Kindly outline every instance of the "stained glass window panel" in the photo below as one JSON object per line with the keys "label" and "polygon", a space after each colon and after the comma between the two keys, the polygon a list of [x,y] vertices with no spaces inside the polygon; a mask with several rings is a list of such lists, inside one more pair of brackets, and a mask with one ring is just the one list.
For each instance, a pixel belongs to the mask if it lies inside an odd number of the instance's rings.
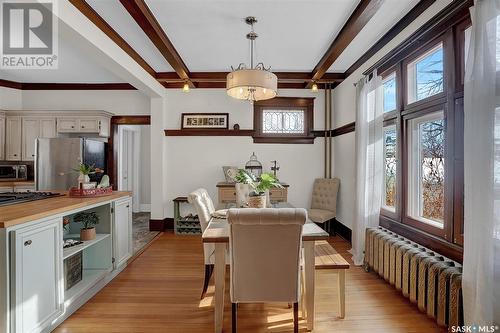
{"label": "stained glass window panel", "polygon": [[263,121],[262,132],[268,134],[272,133],[277,134],[304,134],[304,118],[305,114],[304,110],[276,110],[268,109],[263,111],[263,115],[262,119]]}

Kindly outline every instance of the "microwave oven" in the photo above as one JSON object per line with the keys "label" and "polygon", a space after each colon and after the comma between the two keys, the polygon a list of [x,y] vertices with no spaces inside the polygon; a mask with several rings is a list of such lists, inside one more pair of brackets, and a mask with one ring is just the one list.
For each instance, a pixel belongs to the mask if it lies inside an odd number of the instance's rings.
{"label": "microwave oven", "polygon": [[26,180],[27,178],[27,166],[25,165],[0,165],[0,181],[7,181]]}

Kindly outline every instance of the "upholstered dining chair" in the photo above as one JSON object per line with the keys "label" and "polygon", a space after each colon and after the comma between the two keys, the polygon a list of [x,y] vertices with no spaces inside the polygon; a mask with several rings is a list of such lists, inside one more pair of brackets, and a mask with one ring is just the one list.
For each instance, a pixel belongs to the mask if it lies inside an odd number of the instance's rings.
{"label": "upholstered dining chair", "polygon": [[[212,215],[216,211],[213,202],[206,189],[200,188],[188,194],[188,202],[194,206],[199,219],[202,232],[203,233],[207,227]],[[214,257],[215,245],[213,244],[203,243],[204,251],[205,275],[201,298],[203,298],[206,292],[211,277],[213,272],[215,259]]]}
{"label": "upholstered dining chair", "polygon": [[330,233],[330,221],[336,217],[337,196],[340,182],[338,178],[334,178],[328,179],[323,178],[314,180],[312,199],[311,209],[308,210],[308,217],[314,222],[323,224],[323,228]]}
{"label": "upholstered dining chair", "polygon": [[287,208],[265,208],[261,209],[251,208],[244,209],[229,209],[227,217],[230,228],[229,246],[230,250],[230,296],[232,304],[232,332],[236,333],[237,321],[237,303],[261,303],[274,302],[293,303],[294,321],[294,332],[298,332],[298,303],[300,295],[300,272],[302,227],[308,217],[305,209]]}

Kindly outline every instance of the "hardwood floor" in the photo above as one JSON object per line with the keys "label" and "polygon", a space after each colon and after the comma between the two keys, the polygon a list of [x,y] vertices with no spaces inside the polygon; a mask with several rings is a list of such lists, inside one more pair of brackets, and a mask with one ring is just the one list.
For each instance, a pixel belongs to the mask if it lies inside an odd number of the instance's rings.
{"label": "hardwood floor", "polygon": [[[213,280],[204,299],[199,299],[203,280],[204,268],[202,256],[202,247],[200,238],[195,236],[176,236],[171,233],[164,233],[114,280],[92,299],[58,327],[55,332],[59,333],[166,332],[213,332]],[[346,275],[346,319],[337,319],[338,309],[336,294],[336,275],[327,270],[316,270],[316,316],[314,332],[446,332],[413,305],[398,292],[373,273],[366,273],[359,267],[352,266]],[[291,332],[293,327],[292,318],[292,310],[285,305],[242,304],[238,309],[238,332]],[[350,258],[348,251],[350,244],[339,237],[332,237],[330,241],[333,245],[346,259]],[[231,332],[231,308],[227,282],[226,287],[224,332]],[[305,323],[301,318],[300,323],[300,332],[306,332]]]}

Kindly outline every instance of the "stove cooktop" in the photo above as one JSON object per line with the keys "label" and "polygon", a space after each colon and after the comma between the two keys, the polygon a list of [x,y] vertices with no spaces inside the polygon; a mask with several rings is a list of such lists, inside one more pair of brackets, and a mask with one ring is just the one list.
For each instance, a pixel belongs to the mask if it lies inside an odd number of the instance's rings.
{"label": "stove cooktop", "polygon": [[27,192],[8,192],[0,193],[0,206],[8,205],[26,202],[45,199],[64,195],[60,193],[48,192]]}

